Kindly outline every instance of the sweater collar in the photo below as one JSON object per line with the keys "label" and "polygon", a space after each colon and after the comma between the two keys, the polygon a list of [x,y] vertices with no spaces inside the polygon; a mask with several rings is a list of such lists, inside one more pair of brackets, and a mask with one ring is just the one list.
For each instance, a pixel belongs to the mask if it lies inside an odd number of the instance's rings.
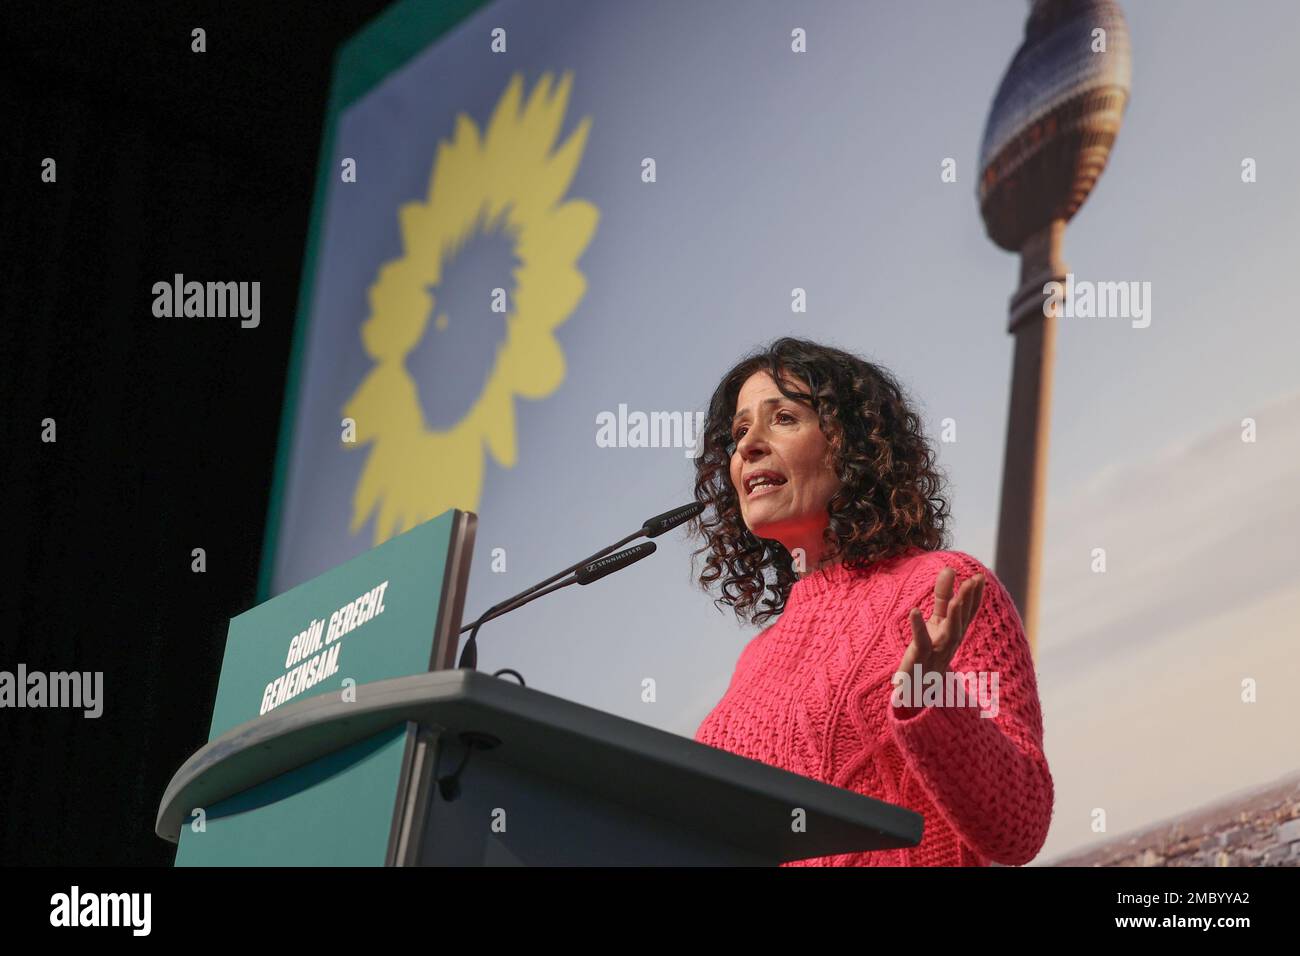
{"label": "sweater collar", "polygon": [[792,584],[786,605],[821,599],[844,591],[854,582],[868,577],[884,566],[901,557],[908,557],[925,550],[917,546],[910,546],[900,555],[880,559],[864,568],[850,568],[841,561],[809,573],[799,578]]}
{"label": "sweater collar", "polygon": [[863,570],[854,570],[840,562],[833,564],[806,574],[796,580],[792,585],[787,603],[818,598],[840,591],[863,574]]}

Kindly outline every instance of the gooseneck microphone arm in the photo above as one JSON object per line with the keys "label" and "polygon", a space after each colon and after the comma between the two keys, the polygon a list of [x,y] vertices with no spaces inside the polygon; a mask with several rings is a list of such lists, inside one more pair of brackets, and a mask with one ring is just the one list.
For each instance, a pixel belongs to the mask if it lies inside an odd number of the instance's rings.
{"label": "gooseneck microphone arm", "polygon": [[476,620],[462,627],[458,633],[463,633],[501,614],[506,613],[507,605],[514,605],[522,599],[557,581],[561,578],[631,542],[644,534],[644,530],[640,530],[582,560],[518,594],[491,607]]}
{"label": "gooseneck microphone arm", "polygon": [[[458,668],[476,668],[476,639],[478,628],[488,621],[509,612],[536,598],[573,583],[586,584],[644,557],[656,550],[653,544],[630,549],[625,555],[645,549],[633,556],[617,556],[603,563],[601,559],[639,537],[656,537],[694,517],[703,511],[704,504],[693,503],[669,511],[647,520],[639,530],[518,594],[494,605],[469,624],[462,627],[458,633],[471,632],[460,657]],[[572,579],[556,584],[562,577],[575,572],[580,572]],[[607,565],[599,570],[590,568],[596,564]]]}
{"label": "gooseneck microphone arm", "polygon": [[587,585],[654,553],[657,547],[653,542],[647,542],[579,567],[569,579],[532,592],[511,601],[475,623],[460,659],[459,668],[474,668],[476,664],[476,637],[479,627],[488,620],[495,618],[555,590],[574,584]]}

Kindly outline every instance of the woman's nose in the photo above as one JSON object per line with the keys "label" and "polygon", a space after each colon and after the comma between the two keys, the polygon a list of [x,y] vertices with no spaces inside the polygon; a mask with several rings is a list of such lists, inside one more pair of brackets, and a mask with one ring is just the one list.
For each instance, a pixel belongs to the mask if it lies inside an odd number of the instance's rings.
{"label": "woman's nose", "polygon": [[739,443],[739,448],[742,458],[747,459],[756,454],[761,454],[765,449],[765,437],[760,435],[756,427],[751,426],[742,437]]}

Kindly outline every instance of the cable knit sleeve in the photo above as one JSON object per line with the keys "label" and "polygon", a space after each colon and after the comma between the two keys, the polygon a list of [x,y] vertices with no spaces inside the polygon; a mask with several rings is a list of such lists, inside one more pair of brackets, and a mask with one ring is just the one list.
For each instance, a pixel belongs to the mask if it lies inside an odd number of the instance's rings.
{"label": "cable knit sleeve", "polygon": [[899,718],[892,706],[887,708],[890,728],[904,758],[955,830],[979,854],[1002,864],[1021,865],[1033,860],[1046,840],[1054,802],[1054,786],[1043,748],[1042,714],[1032,656],[1019,613],[1002,583],[978,560],[961,552],[937,552],[943,560],[924,562],[909,583],[899,622],[904,648],[912,640],[907,614],[916,605],[928,620],[934,605],[933,588],[938,573],[945,564],[955,571],[954,597],[964,580],[982,572],[986,576],[982,600],[949,667],[952,672],[986,672],[989,692],[993,690],[992,676],[999,678],[988,711],[997,710],[995,716],[982,716],[980,703],[968,699],[966,706],[925,706],[911,717]]}

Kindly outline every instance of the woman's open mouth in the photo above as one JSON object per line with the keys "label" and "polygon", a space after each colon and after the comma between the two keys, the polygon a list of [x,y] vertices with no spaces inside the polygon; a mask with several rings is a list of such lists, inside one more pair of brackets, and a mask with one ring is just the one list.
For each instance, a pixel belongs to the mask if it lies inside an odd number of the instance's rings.
{"label": "woman's open mouth", "polygon": [[779,473],[764,469],[755,471],[745,476],[743,481],[747,498],[752,499],[763,495],[772,493],[787,483],[787,479]]}

